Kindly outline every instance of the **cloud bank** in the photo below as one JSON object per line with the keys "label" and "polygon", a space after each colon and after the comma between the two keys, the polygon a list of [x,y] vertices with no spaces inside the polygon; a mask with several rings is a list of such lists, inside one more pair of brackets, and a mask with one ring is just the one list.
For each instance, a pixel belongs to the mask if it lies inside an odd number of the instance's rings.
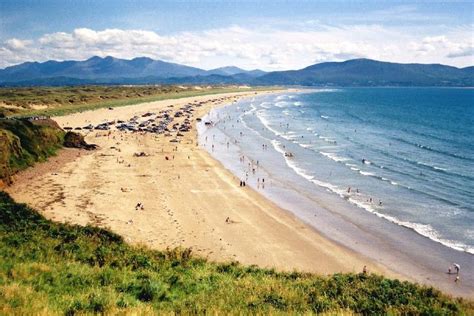
{"label": "cloud bank", "polygon": [[85,28],[78,28],[69,33],[61,32],[46,34],[34,39],[25,39],[11,38],[0,44],[0,67],[5,67],[27,61],[66,60],[83,60],[95,55],[100,56],[111,56],[128,59],[142,56],[209,69],[222,66],[233,65],[248,69],[259,68],[266,70],[298,69],[318,62],[343,60],[362,57],[380,60],[398,62],[441,63],[463,67],[474,65],[474,39],[472,33],[472,25],[449,30],[443,34],[426,36],[413,30],[390,28],[378,24],[366,25],[335,26],[315,24],[313,20],[301,24],[299,30],[290,30],[266,28],[254,29],[236,26],[197,32],[185,32],[168,35],[162,35],[154,31],[114,29],[96,30]]}

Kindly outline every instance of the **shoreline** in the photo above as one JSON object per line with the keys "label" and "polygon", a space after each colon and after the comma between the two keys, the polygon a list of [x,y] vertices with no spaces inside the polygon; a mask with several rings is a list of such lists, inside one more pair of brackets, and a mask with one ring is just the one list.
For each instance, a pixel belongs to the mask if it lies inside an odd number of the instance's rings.
{"label": "shoreline", "polygon": [[[395,273],[365,256],[331,241],[291,213],[280,207],[253,189],[238,187],[238,179],[204,149],[196,146],[197,132],[195,127],[183,137],[177,151],[165,136],[124,134],[115,130],[111,135],[101,132],[92,132],[85,138],[88,142],[100,144],[100,149],[88,155],[80,156],[66,163],[54,173],[44,173],[37,177],[33,177],[28,185],[20,180],[7,190],[19,202],[24,202],[36,208],[47,217],[57,221],[77,223],[83,225],[89,223],[109,228],[125,237],[130,243],[143,244],[158,249],[169,247],[190,247],[199,255],[215,261],[226,261],[230,260],[288,271],[294,270],[324,274],[340,272],[360,272],[365,264],[371,272],[381,273],[385,276],[413,280]],[[242,93],[196,97],[174,100],[166,100],[117,108],[113,111],[102,109],[55,118],[62,127],[75,124],[100,123],[105,119],[113,117],[127,119],[133,115],[199,100],[226,98],[223,102],[210,102],[196,111],[193,119],[203,116],[211,110],[234,101],[237,96],[247,95],[252,96],[253,92],[246,91]],[[137,200],[146,205],[143,212],[138,212],[134,207]],[[149,157],[134,157],[134,152],[145,151]],[[163,159],[166,155],[174,158],[170,161]]]}
{"label": "shoreline", "polygon": [[[470,273],[472,269],[472,255],[446,247],[410,229],[386,220],[335,197],[302,178],[297,171],[288,173],[290,167],[287,162],[260,149],[265,140],[260,138],[257,126],[247,127],[247,123],[243,122],[243,134],[242,145],[228,146],[217,145],[213,155],[217,159],[235,174],[245,174],[246,170],[245,164],[238,163],[238,156],[246,156],[247,160],[258,160],[266,162],[257,167],[256,177],[250,173],[249,183],[258,190],[257,176],[273,181],[274,185],[267,189],[258,191],[265,196],[304,221],[325,237],[368,257],[409,280],[437,287],[451,294],[472,298],[474,294]],[[226,130],[226,122],[219,122],[218,117],[230,118],[246,111],[248,105],[241,104],[213,113],[211,120],[216,119],[216,127],[203,131],[205,135],[215,135],[215,142],[222,144],[223,139],[237,139],[238,135],[233,128],[228,134]],[[445,273],[449,264],[459,261],[466,268],[460,278],[465,281],[458,285]],[[271,170],[265,170],[269,163],[272,167]],[[209,146],[205,149],[211,153]],[[255,141],[259,145],[252,145]]]}

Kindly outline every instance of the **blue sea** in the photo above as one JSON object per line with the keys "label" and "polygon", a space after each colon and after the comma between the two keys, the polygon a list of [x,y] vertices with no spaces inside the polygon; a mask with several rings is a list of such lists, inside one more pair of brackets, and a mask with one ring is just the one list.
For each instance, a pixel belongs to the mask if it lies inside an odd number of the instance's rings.
{"label": "blue sea", "polygon": [[[294,190],[306,198],[315,200],[322,207],[329,196],[330,204],[351,208],[353,212],[368,212],[388,222],[405,227],[432,240],[459,251],[474,253],[474,89],[442,88],[335,88],[282,93],[248,98],[210,113],[208,118],[215,126],[201,133],[201,142],[240,178],[246,180],[253,187],[261,191],[262,178],[266,179],[267,191],[271,185]],[[294,203],[298,204],[298,198],[293,197]],[[242,162],[241,157],[246,157],[246,162]]]}

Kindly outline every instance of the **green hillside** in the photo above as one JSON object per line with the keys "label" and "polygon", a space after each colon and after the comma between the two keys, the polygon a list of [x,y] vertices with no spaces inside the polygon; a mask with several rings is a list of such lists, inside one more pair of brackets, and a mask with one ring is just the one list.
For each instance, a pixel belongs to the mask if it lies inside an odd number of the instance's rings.
{"label": "green hillside", "polygon": [[392,280],[376,275],[352,274],[337,274],[327,277],[298,273],[281,273],[252,266],[242,266],[236,263],[212,263],[200,258],[193,257],[189,249],[160,252],[126,244],[120,236],[103,229],[53,223],[25,205],[15,203],[6,193],[0,192],[0,314],[34,315],[39,314],[66,314],[103,313],[107,314],[126,313],[218,313],[222,314],[275,313],[340,313],[424,315],[472,315],[474,308],[472,304],[465,301],[451,298],[434,289],[396,280]]}
{"label": "green hillside", "polygon": [[64,133],[54,121],[50,120],[44,120],[30,121],[26,119],[4,119],[0,118],[0,182],[10,183],[12,175],[18,171],[33,165],[36,162],[43,161],[48,157],[54,154],[56,150],[62,146]]}

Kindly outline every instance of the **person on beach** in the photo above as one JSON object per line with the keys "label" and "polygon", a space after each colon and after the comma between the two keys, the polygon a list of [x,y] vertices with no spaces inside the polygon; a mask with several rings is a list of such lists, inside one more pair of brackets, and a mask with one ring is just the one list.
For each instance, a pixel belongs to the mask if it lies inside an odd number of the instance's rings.
{"label": "person on beach", "polygon": [[363,270],[363,274],[367,274],[367,269],[366,265],[364,265]]}
{"label": "person on beach", "polygon": [[453,263],[453,266],[455,270],[457,275],[459,275],[460,269],[460,265],[456,263]]}

